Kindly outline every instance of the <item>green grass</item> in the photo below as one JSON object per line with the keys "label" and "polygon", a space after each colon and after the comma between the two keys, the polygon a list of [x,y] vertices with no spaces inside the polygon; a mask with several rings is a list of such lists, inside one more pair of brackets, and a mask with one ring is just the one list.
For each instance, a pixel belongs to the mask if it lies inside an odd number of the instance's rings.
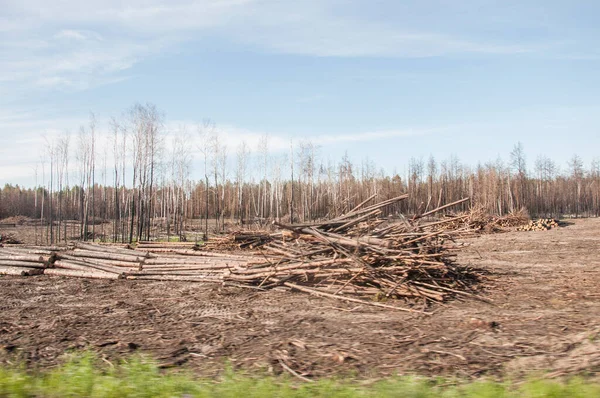
{"label": "green grass", "polygon": [[305,383],[287,376],[278,377],[251,375],[228,371],[216,380],[198,379],[189,373],[181,372],[162,373],[154,361],[144,356],[135,356],[114,365],[100,361],[93,353],[70,355],[61,367],[41,373],[26,372],[23,367],[0,368],[0,397],[183,397],[187,398],[198,397],[326,397],[330,398],[385,397],[427,398],[431,397],[466,398],[524,397],[529,398],[562,397],[600,397],[600,385],[578,378],[563,382],[543,380],[531,380],[518,385],[491,381],[464,382],[415,377],[397,377],[371,383],[348,380],[325,379],[310,383]]}

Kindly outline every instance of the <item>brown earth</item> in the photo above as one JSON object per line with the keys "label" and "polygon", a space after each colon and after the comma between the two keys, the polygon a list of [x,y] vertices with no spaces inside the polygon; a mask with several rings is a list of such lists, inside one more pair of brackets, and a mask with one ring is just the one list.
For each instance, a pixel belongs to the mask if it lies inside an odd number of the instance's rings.
{"label": "brown earth", "polygon": [[392,374],[454,375],[469,378],[485,374],[495,376],[549,372],[549,376],[576,374],[597,374],[600,370],[600,219],[579,219],[562,228],[548,231],[495,234],[467,240],[470,244],[458,257],[459,263],[482,268],[490,272],[483,286],[482,297],[492,300],[492,304],[468,297],[432,307],[434,316],[418,315],[315,297],[281,288],[266,292],[239,288],[178,282],[160,282],[85,280],[45,276],[27,277],[0,277],[0,362],[8,363],[20,359],[35,367],[53,366],[65,351],[76,349],[92,349],[110,362],[136,351],[150,353],[165,367],[183,365],[209,377],[221,371],[228,364],[248,370],[259,369],[280,373],[286,367],[309,378],[336,374],[375,377]]}

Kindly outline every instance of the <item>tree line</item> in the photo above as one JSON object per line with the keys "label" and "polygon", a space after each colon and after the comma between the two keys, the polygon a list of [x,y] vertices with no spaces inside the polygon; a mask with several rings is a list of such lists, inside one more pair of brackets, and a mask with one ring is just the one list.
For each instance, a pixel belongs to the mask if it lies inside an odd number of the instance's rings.
{"label": "tree line", "polygon": [[[46,143],[45,151],[35,171],[36,188],[25,188],[8,184],[0,189],[0,219],[19,215],[38,220],[45,241],[54,243],[73,237],[128,242],[153,238],[160,229],[171,235],[182,235],[191,220],[196,220],[205,233],[223,230],[227,224],[266,223],[271,220],[306,222],[339,215],[371,197],[384,200],[406,193],[410,195],[408,200],[385,209],[387,214],[415,214],[470,196],[471,202],[453,211],[467,211],[471,205],[492,214],[503,215],[524,207],[534,216],[600,216],[600,162],[597,158],[586,168],[580,158],[574,154],[564,171],[549,157],[540,156],[535,160],[533,170],[528,170],[524,148],[518,142],[506,162],[501,159],[473,166],[465,165],[455,155],[443,160],[415,158],[408,160],[407,172],[387,174],[368,159],[355,165],[346,154],[338,163],[323,159],[318,146],[308,140],[290,143],[289,153],[274,155],[269,146],[269,136],[263,136],[253,152],[245,142],[239,143],[234,154],[229,153],[227,144],[214,123],[206,120],[192,131],[184,128],[177,134],[169,136],[165,133],[164,115],[152,104],[135,104],[120,119],[112,118],[109,124],[110,134],[100,141],[95,116],[91,115],[89,125],[81,126],[75,137],[67,134]],[[195,180],[191,178],[193,156],[200,160],[202,178]],[[201,137],[199,146],[190,146],[192,133]],[[110,225],[99,238],[98,226],[107,221]]]}

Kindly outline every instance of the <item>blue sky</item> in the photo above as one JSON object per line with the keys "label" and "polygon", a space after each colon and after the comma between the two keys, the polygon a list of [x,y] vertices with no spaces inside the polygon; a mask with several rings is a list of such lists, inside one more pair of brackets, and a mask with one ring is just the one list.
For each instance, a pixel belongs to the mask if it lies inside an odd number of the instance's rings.
{"label": "blue sky", "polygon": [[[166,129],[171,136],[186,125],[196,146],[195,126],[205,118],[213,119],[226,139],[231,154],[242,140],[255,150],[259,137],[267,132],[273,155],[286,151],[290,140],[310,139],[320,145],[321,157],[337,160],[346,152],[357,162],[368,157],[388,172],[404,170],[411,157],[446,159],[455,154],[466,165],[506,158],[515,144],[522,141],[531,167],[538,154],[549,156],[563,166],[576,152],[587,165],[600,154],[600,46],[599,3],[595,1],[447,1],[253,0],[89,1],[0,0],[0,183],[32,184],[34,164],[39,161],[45,142],[69,130],[74,135],[93,110],[102,129],[107,129],[110,116],[118,117],[135,102],[152,102],[165,113]],[[193,177],[198,178],[202,170],[196,166]]]}

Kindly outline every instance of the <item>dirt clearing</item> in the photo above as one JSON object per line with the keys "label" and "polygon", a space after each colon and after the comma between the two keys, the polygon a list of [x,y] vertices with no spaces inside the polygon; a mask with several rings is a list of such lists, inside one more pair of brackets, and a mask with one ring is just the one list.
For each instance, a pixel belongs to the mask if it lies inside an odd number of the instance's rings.
{"label": "dirt clearing", "polygon": [[469,377],[549,371],[551,375],[599,372],[600,365],[600,219],[579,219],[564,227],[548,231],[495,234],[468,240],[471,245],[459,253],[458,262],[490,271],[482,296],[491,300],[493,304],[467,298],[433,306],[434,316],[417,315],[315,297],[281,288],[265,292],[208,284],[115,280],[91,280],[44,276],[20,277],[0,277],[0,361],[7,363],[21,357],[32,366],[48,367],[56,363],[62,353],[75,349],[93,349],[110,362],[136,351],[152,354],[164,367],[185,365],[207,376],[219,373],[228,363],[246,369],[266,369],[278,373],[287,367],[306,377],[317,377],[335,374],[358,374],[365,377],[402,373]]}

